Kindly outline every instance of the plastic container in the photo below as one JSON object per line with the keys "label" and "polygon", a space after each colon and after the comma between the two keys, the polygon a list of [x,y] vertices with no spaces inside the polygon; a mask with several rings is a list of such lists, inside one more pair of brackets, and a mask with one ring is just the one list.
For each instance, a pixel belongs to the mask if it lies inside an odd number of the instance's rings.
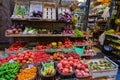
{"label": "plastic container", "polygon": [[93,70],[91,69],[93,79],[94,78],[103,77],[103,76],[107,77],[112,76],[116,76],[117,74],[118,69],[118,65],[109,59],[110,58],[105,57],[104,58],[98,59],[92,59],[91,61],[93,62],[101,60],[105,60],[104,59],[110,62],[114,67],[113,69],[109,69],[99,70],[95,71],[97,70]]}

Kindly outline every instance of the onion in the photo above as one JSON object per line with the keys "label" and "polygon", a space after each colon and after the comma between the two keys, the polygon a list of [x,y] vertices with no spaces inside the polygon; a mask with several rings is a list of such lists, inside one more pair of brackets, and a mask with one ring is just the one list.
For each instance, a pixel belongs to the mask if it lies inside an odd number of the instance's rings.
{"label": "onion", "polygon": [[81,76],[83,75],[79,72],[78,71],[77,76]]}
{"label": "onion", "polygon": [[62,63],[58,63],[57,66],[58,68],[62,67]]}
{"label": "onion", "polygon": [[79,73],[80,71],[81,70],[77,69],[76,68],[75,73]]}
{"label": "onion", "polygon": [[6,30],[7,34],[13,34],[13,30]]}
{"label": "onion", "polygon": [[81,64],[78,64],[77,67],[79,69],[81,69]]}
{"label": "onion", "polygon": [[63,61],[63,65],[65,65],[69,63],[67,62],[69,61],[65,60]]}
{"label": "onion", "polygon": [[84,71],[88,73],[90,71],[86,68]]}
{"label": "onion", "polygon": [[20,28],[17,30],[20,32],[22,32],[22,29]]}
{"label": "onion", "polygon": [[65,74],[67,74],[71,71],[67,68],[64,68],[62,72]]}
{"label": "onion", "polygon": [[74,60],[74,58],[72,56],[67,59],[69,60]]}
{"label": "onion", "polygon": [[17,31],[17,29],[15,28],[11,29],[14,31]]}

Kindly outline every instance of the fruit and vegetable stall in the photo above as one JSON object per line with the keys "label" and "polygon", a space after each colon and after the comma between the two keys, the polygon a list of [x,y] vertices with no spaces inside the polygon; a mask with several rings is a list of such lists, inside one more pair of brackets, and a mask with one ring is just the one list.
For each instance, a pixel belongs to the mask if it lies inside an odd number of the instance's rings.
{"label": "fruit and vegetable stall", "polygon": [[[83,51],[81,51],[82,53],[78,52],[75,48],[77,47],[77,49],[81,49],[81,46],[79,45],[73,45],[76,43],[70,40],[71,39],[66,38],[63,43],[62,41],[56,42],[51,42],[50,44],[44,45],[37,43],[35,47],[33,49],[29,49],[25,47],[29,44],[28,43],[22,42],[17,42],[11,45],[7,50],[1,57],[0,55],[0,79],[3,80],[26,80],[47,80],[66,79],[70,79],[75,80],[73,79],[84,80],[94,80],[94,78],[96,78],[104,76],[109,76],[113,77],[116,76],[118,68],[118,65],[116,64],[108,58],[107,57],[99,59],[86,58],[82,56],[88,55],[87,56],[93,55],[92,54],[96,55],[95,51],[92,48],[86,49],[82,47]],[[63,50],[68,50],[67,49],[71,51],[65,51]],[[102,76],[101,74],[102,71]],[[67,46],[66,44],[67,42]],[[10,54],[9,52],[10,50]],[[18,46],[20,47],[17,47]]]}
{"label": "fruit and vegetable stall", "polygon": [[[78,7],[79,2],[74,2],[71,6],[71,8],[69,8],[65,6],[58,6],[54,1],[53,3],[49,2],[45,2],[33,1],[27,0],[27,4],[26,2],[22,3],[15,3],[15,6],[13,14],[11,17],[12,23],[5,32],[5,36],[8,37],[16,38],[16,41],[12,41],[14,42],[7,48],[6,48],[4,53],[0,54],[0,80],[65,80],[63,79],[72,80],[95,80],[95,78],[104,77],[109,77],[115,79],[117,74],[118,69],[118,65],[109,59],[110,58],[105,57],[98,59],[93,59],[93,57],[98,54],[97,53],[93,48],[94,43],[93,42],[90,38],[91,36],[92,35],[84,30],[76,28],[78,26],[77,23],[79,22],[78,18],[79,18],[81,14],[86,13],[84,9],[86,7],[87,9],[88,5],[89,4],[83,3],[81,9],[81,6]],[[36,43],[32,44],[31,43],[31,39],[27,39],[25,40],[20,38],[32,38],[32,40]],[[83,18],[88,19],[85,17],[89,15],[84,14]],[[72,14],[71,10],[70,9],[75,13],[76,14]],[[85,24],[86,24],[86,21],[81,21]],[[106,32],[110,34],[111,31]],[[79,17],[77,17],[73,15],[77,15]],[[118,40],[114,42],[119,42]],[[58,24],[59,22],[60,24],[59,26]],[[83,27],[86,28],[86,26]],[[70,0],[65,0],[68,1]]]}

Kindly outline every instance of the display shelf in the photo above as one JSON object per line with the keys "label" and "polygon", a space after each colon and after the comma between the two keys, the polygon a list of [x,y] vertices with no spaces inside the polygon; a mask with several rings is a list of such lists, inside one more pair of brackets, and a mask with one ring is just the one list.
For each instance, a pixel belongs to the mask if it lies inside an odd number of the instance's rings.
{"label": "display shelf", "polygon": [[97,14],[95,15],[89,15],[89,18],[93,18],[99,16]]}
{"label": "display shelf", "polygon": [[118,45],[116,44],[120,45],[120,43],[118,42],[113,41],[113,40],[108,39],[106,40],[112,43],[116,43],[114,44]]}
{"label": "display shelf", "polygon": [[117,48],[113,46],[109,45],[110,46],[115,50],[120,51],[120,49]]}
{"label": "display shelf", "polygon": [[[106,34],[105,42],[109,44],[106,44],[112,47],[112,48],[118,51],[120,51],[120,49],[119,49],[114,46],[119,46],[120,44],[120,43],[113,41],[114,40],[119,40],[120,38],[120,36],[115,34]],[[111,40],[111,38],[112,38],[112,39]],[[111,44],[112,44],[112,45],[111,46]]]}
{"label": "display shelf", "polygon": [[116,37],[116,38],[120,39],[120,35],[112,34],[106,34],[106,36]]}
{"label": "display shelf", "polygon": [[90,57],[91,60],[95,55],[96,57],[97,53],[87,54],[89,53],[83,53],[81,57],[88,58],[86,57]]}
{"label": "display shelf", "polygon": [[65,35],[61,34],[13,34],[7,35],[6,33],[6,37],[72,37],[74,35],[70,35],[64,34]]}
{"label": "display shelf", "polygon": [[[120,49],[118,49],[120,45],[120,43],[113,41],[116,40],[120,40],[120,36],[115,34],[106,34],[105,37],[104,45],[108,45],[108,46],[112,47],[112,51],[110,51],[108,56],[111,55],[115,55],[119,58],[115,58],[117,59],[115,60],[116,64],[118,62],[116,60],[119,60],[120,58],[120,54],[119,56]],[[114,58],[110,58],[114,60],[115,57],[112,57]],[[107,53],[108,53],[108,52],[107,51]]]}
{"label": "display shelf", "polygon": [[[74,36],[73,34],[13,34],[7,35],[7,34],[4,36],[9,37],[67,37],[78,38],[82,38],[83,37],[78,36]],[[86,37],[92,37],[92,35],[88,35],[90,36],[83,36],[84,39]]]}
{"label": "display shelf", "polygon": [[49,20],[37,18],[11,18],[12,21],[27,21],[32,22],[30,21],[34,22],[32,21],[39,22],[47,22],[60,23],[71,23],[72,25],[72,22],[67,22],[56,20]]}

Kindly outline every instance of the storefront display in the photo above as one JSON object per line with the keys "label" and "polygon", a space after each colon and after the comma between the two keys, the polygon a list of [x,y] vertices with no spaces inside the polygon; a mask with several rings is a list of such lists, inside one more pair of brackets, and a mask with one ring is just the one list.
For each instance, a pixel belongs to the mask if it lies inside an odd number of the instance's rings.
{"label": "storefront display", "polygon": [[[118,65],[107,57],[97,58],[95,57],[99,56],[97,52],[94,47],[93,34],[91,34],[88,28],[89,19],[87,22],[87,18],[91,18],[92,16],[97,17],[99,15],[105,19],[93,21],[100,24],[107,23],[106,17],[110,17],[108,16],[110,15],[106,16],[105,10],[110,4],[111,0],[100,0],[92,1],[91,10],[89,14],[90,1],[89,0],[85,0],[81,2],[80,2],[76,0],[65,0],[51,1],[53,0],[45,1],[31,1],[29,0],[24,2],[17,0],[16,0],[14,9],[13,13],[11,17],[12,25],[9,25],[5,32],[5,37],[13,39],[13,43],[9,45],[10,46],[5,48],[4,54],[0,54],[0,80],[97,80],[97,77],[98,78],[107,77],[111,78],[111,80],[115,80],[118,70]],[[111,29],[104,32],[106,37],[105,36],[105,41],[103,44],[103,47],[107,45],[112,47],[110,48],[116,51],[117,48],[118,52],[114,54],[120,55],[119,51],[120,47],[119,32],[115,32],[115,30]],[[118,25],[119,23],[119,19],[116,19],[115,23]],[[106,41],[108,43],[110,44],[105,44]]]}

